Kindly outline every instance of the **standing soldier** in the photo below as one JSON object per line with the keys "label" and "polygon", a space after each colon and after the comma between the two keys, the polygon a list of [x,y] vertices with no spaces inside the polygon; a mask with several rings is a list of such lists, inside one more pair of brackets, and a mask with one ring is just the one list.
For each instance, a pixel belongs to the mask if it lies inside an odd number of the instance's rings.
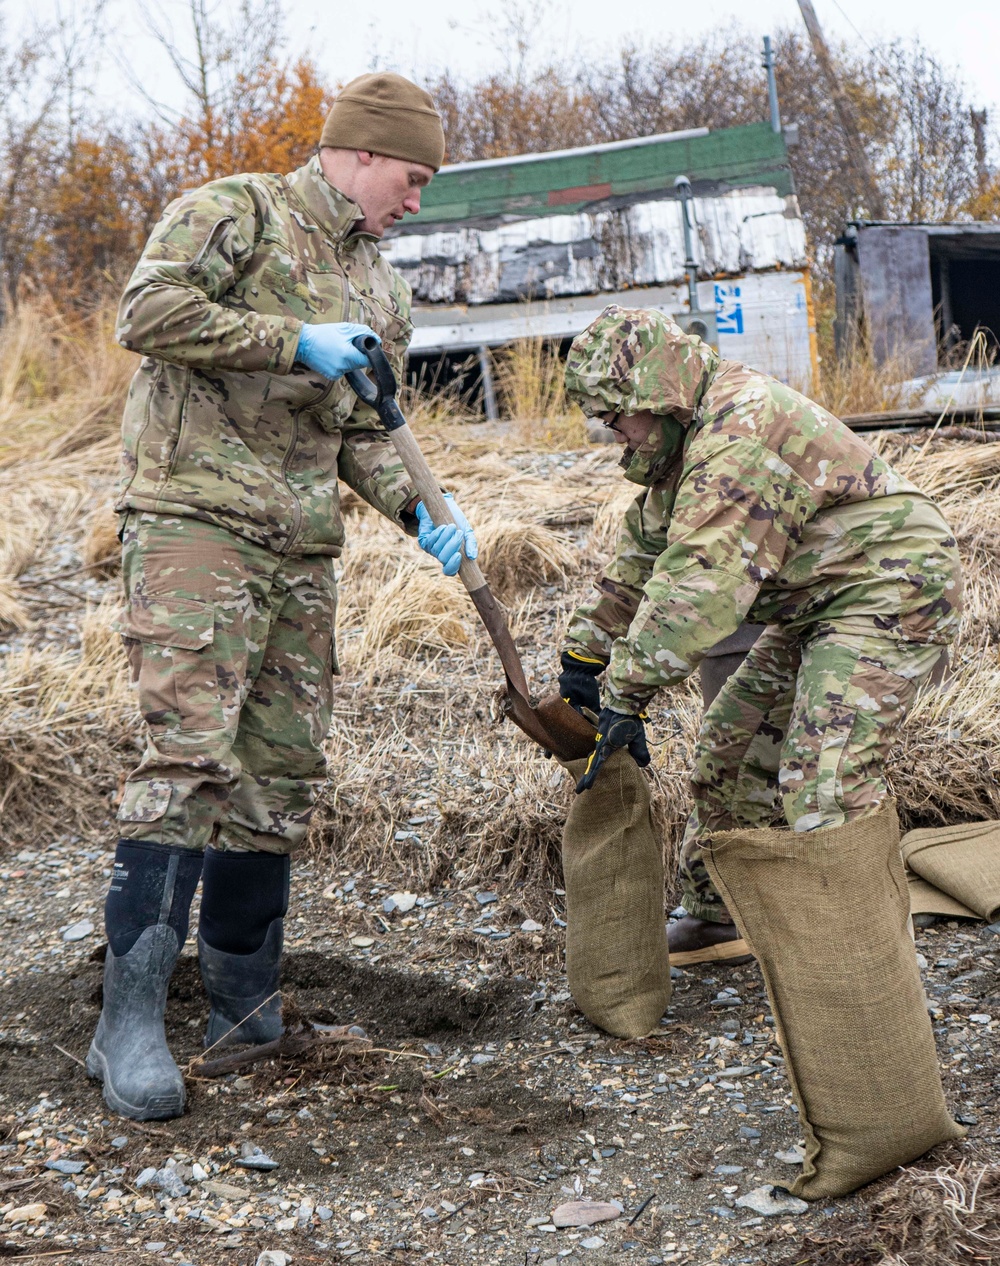
{"label": "standing soldier", "polygon": [[562,662],[561,693],[576,706],[600,711],[597,746],[578,790],[585,790],[610,751],[626,746],[641,764],[649,763],[643,724],[646,707],[659,690],[687,678],[711,648],[747,620],[767,627],[707,709],[696,746],[692,776],[694,807],[681,849],[682,904],[688,915],[669,928],[670,953],[728,958],[748,952],[702,861],[701,842],[713,832],[736,828],[770,828],[782,822],[799,833],[834,827],[874,813],[887,793],[883,762],[919,686],[929,676],[956,632],[961,606],[961,578],[955,539],[937,508],[835,417],[793,389],[718,354],[660,312],[609,307],[573,341],[566,371],[567,390],[589,416],[600,417],[625,444],[624,476],[644,489],[626,512],[613,561],[598,582],[599,598],[579,608],[570,621]]}
{"label": "standing soldier", "polygon": [[331,719],[336,597],[334,562],[344,543],[337,479],[343,480],[454,573],[476,544],[466,522],[434,528],[371,408],[360,403],[342,375],[367,363],[351,338],[375,331],[399,377],[411,333],[409,288],[376,249],[385,228],[419,210],[421,191],[441,165],[445,146],[441,120],[426,92],[396,74],[368,74],[346,85],[325,122],[317,156],[289,175],[247,174],[216,180],[170,204],[147,244],[122,299],[117,334],[123,346],[143,356],[126,401],[120,492],[126,608],[121,626],[146,730],[146,754],[126,782],[119,812],[120,836],[106,909],[107,952],[102,1015],[86,1062],[112,1110],[134,1119],[171,1118],[184,1110],[184,1082],[165,1042],[164,1011],[168,983],[187,932],[190,902],[202,878],[198,957],[211,1008],[205,1041],[267,1042],[282,1031],[278,982],[291,853],[303,840],[325,768],[322,746]]}

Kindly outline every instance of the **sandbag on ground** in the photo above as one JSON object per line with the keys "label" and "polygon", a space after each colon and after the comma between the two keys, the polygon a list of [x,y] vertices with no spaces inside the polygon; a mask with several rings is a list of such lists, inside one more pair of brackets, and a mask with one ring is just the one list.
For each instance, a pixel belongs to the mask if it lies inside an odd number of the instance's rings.
{"label": "sandbag on ground", "polygon": [[[951,1120],[944,1100],[931,1027],[913,945],[907,930],[908,901],[895,808],[891,805],[840,827],[801,833],[785,830],[736,830],[711,836],[705,850],[706,864],[734,919],[760,962],[807,1144],[803,1171],[790,1190],[808,1200],[848,1193],[965,1131]],[[864,918],[857,918],[858,894],[864,894]]]}
{"label": "sandbag on ground", "polygon": [[[904,836],[900,845],[906,868],[931,888],[911,883],[911,894],[917,899],[912,907],[914,913],[927,912],[984,919],[990,923],[1000,917],[1000,822],[989,821],[937,828],[912,830]],[[940,895],[935,898],[933,889]]]}
{"label": "sandbag on ground", "polygon": [[[566,962],[569,989],[577,1005],[592,1023],[618,1037],[642,1037],[655,1029],[669,1002],[671,989],[664,911],[664,881],[661,846],[653,829],[647,780],[628,752],[620,750],[607,759],[591,789],[575,797],[563,831],[562,858],[567,907]],[[587,762],[583,760],[564,763],[574,780],[581,778]]]}

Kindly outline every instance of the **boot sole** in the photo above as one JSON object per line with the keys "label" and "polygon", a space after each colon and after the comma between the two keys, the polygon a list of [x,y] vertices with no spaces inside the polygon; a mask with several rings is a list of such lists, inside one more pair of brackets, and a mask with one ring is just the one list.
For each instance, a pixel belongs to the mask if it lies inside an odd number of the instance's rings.
{"label": "boot sole", "polygon": [[139,1121],[172,1119],[184,1115],[185,1095],[183,1088],[179,1092],[150,1096],[140,1105],[129,1103],[116,1093],[109,1078],[107,1062],[99,1049],[92,1043],[85,1061],[86,1071],[90,1077],[102,1083],[104,1100],[109,1107],[120,1116]]}
{"label": "boot sole", "polygon": [[729,965],[739,965],[753,961],[754,957],[746,940],[742,938],[730,941],[722,942],[689,951],[669,951],[669,959],[671,966],[682,966],[708,962],[725,962]]}

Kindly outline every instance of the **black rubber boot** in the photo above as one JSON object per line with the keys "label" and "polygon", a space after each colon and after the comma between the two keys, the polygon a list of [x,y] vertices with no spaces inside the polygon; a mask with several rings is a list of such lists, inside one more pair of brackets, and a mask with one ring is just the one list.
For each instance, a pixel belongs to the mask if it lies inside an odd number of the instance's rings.
{"label": "black rubber boot", "polygon": [[168,1119],[182,1114],[185,1101],[184,1080],[166,1044],[164,1014],[169,981],[187,932],[188,912],[201,869],[203,855],[140,841],[119,841],[105,915],[109,944],[105,962],[103,1004],[100,1020],[85,1063],[89,1074],[103,1083],[104,1100],[115,1113],[136,1120]]}
{"label": "black rubber boot", "polygon": [[230,853],[210,849],[206,854],[198,945],[201,974],[211,1005],[204,1046],[209,1047],[243,1043],[258,1044],[275,1040],[282,1034],[281,999],[279,990],[280,964],[283,941],[283,918],[288,906],[289,858],[267,853]]}

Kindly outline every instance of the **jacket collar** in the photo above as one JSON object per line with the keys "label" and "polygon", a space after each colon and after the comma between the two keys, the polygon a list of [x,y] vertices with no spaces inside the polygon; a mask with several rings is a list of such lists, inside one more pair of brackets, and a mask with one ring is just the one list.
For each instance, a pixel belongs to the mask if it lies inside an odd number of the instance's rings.
{"label": "jacket collar", "polygon": [[360,207],[328,182],[322,172],[318,155],[314,155],[306,164],[287,176],[287,183],[295,199],[312,220],[338,244],[351,234],[355,224],[363,218],[364,213]]}

